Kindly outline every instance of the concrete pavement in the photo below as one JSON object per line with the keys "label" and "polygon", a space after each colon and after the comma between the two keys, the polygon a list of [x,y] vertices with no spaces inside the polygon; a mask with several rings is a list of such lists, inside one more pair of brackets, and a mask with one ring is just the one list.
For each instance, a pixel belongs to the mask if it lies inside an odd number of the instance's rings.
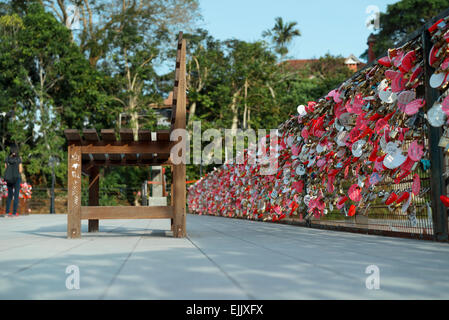
{"label": "concrete pavement", "polygon": [[[66,215],[31,215],[14,218],[0,218],[0,299],[170,299],[223,299],[227,300],[256,299],[294,300],[299,299],[449,299],[449,244],[301,228],[293,226],[213,217],[187,215],[188,239],[172,239],[168,220],[112,220],[100,221],[100,233],[87,234],[87,221],[82,224],[83,239],[66,240]],[[365,273],[368,266],[375,266],[379,269],[380,290],[369,290],[366,286],[367,278],[374,275]],[[80,289],[67,289],[75,275],[72,268],[66,272],[68,266],[78,267]]]}

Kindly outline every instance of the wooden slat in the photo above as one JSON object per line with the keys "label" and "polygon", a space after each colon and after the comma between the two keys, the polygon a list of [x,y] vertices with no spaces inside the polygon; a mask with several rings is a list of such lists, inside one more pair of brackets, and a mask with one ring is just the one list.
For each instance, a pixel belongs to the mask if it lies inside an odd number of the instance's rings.
{"label": "wooden slat", "polygon": [[81,220],[93,220],[116,219],[169,219],[173,218],[173,207],[169,206],[163,207],[81,207]]}
{"label": "wooden slat", "polygon": [[171,117],[174,119],[172,129],[186,129],[186,41],[180,39],[182,42],[181,50],[180,55],[181,53],[179,72],[179,82],[178,87],[175,114]]}
{"label": "wooden slat", "polygon": [[[113,129],[102,129],[101,131],[101,135],[104,142],[108,143],[112,143],[117,141],[116,138],[115,130]],[[113,161],[120,161],[121,159],[121,155],[119,154],[108,154],[109,159],[110,159]]]}
{"label": "wooden slat", "polygon": [[153,154],[140,154],[140,161],[145,161],[154,159],[153,158]]}
{"label": "wooden slat", "polygon": [[154,158],[155,160],[163,162],[168,160],[170,158],[170,154],[168,153],[158,153],[160,154],[156,154],[156,156]]}
{"label": "wooden slat", "polygon": [[96,142],[99,141],[99,137],[96,130],[94,129],[83,129],[83,135],[85,140],[88,141],[92,141]]}
{"label": "wooden slat", "polygon": [[131,129],[126,128],[122,128],[121,130],[120,128],[120,140],[123,142],[127,142],[134,141],[134,139],[133,130]]}
{"label": "wooden slat", "polygon": [[184,33],[180,32],[178,38],[178,42],[177,53],[175,69],[175,77],[173,94],[172,113],[171,123],[174,125],[175,121],[177,105],[178,95],[178,89],[181,73],[180,69],[183,62],[182,60],[183,56],[183,49],[185,49],[185,42],[183,39],[183,34]]}
{"label": "wooden slat", "polygon": [[[133,130],[131,129],[126,128],[122,128],[120,131],[120,140],[125,143],[128,142],[132,142],[134,141],[134,137]],[[133,153],[125,153],[124,156],[125,161],[129,161],[134,162],[132,161],[137,161],[137,154]]]}
{"label": "wooden slat", "polygon": [[151,141],[151,131],[149,130],[139,130],[138,132],[138,136],[139,142],[143,141],[144,142]]}
{"label": "wooden slat", "polygon": [[126,154],[125,153],[123,161],[124,160],[126,162],[134,162],[138,161],[138,154]]}
{"label": "wooden slat", "polygon": [[163,154],[166,153],[170,153],[172,143],[162,142],[150,142],[145,144],[137,143],[131,143],[128,145],[117,146],[113,145],[107,145],[101,146],[91,145],[81,146],[82,152],[92,154],[107,154],[111,155],[116,154],[129,154],[136,153],[134,154],[151,153],[159,153]]}
{"label": "wooden slat", "polygon": [[66,137],[66,138],[69,142],[69,144],[72,143],[79,142],[82,140],[79,131],[76,129],[67,129],[63,131],[65,132],[64,133]]}
{"label": "wooden slat", "polygon": [[169,141],[170,139],[170,130],[160,130],[156,132],[157,137],[157,141]]}
{"label": "wooden slat", "polygon": [[101,132],[102,140],[105,141],[110,142],[114,142],[116,141],[116,137],[114,129],[102,129]]}
{"label": "wooden slat", "polygon": [[[94,129],[83,129],[83,136],[85,141],[89,143],[90,142],[96,142],[100,141],[99,137],[96,130]],[[104,154],[94,154],[96,155],[92,155],[94,160],[97,160],[102,161],[106,160],[106,155]]]}
{"label": "wooden slat", "polygon": [[114,166],[152,166],[169,165],[173,165],[169,158],[167,159],[160,158],[142,159],[139,158],[137,161],[123,161],[125,160],[115,161],[110,160],[102,161],[87,161],[83,162],[83,168],[89,169],[95,166],[103,167]]}

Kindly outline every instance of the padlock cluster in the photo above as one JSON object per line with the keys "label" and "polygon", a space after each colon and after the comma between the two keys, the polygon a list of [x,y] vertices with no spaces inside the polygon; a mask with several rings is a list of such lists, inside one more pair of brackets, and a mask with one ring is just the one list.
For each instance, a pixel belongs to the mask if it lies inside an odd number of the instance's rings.
{"label": "padlock cluster", "polygon": [[[26,199],[31,199],[32,195],[32,187],[30,184],[26,183],[21,183],[20,186],[19,198]],[[0,198],[7,198],[8,196],[8,190],[6,181],[2,178],[0,178]]]}
{"label": "padlock cluster", "polygon": [[22,183],[21,186],[20,192],[19,194],[19,198],[26,199],[31,199],[32,195],[32,187],[30,184],[26,183]]}
{"label": "padlock cluster", "polygon": [[0,178],[0,198],[6,198],[8,194],[7,185],[6,181],[2,178]]}
{"label": "padlock cluster", "polygon": [[[440,142],[440,146],[449,149],[448,121],[449,111],[449,97],[444,97],[449,79],[449,26],[445,17],[430,28],[433,45],[428,62],[424,57],[422,37],[418,37],[397,48],[390,49],[387,56],[380,59],[374,64],[358,73],[321,99],[298,107],[298,114],[281,125],[275,150],[269,150],[277,157],[277,170],[271,175],[260,174],[263,167],[263,160],[250,164],[248,152],[244,164],[237,165],[227,164],[213,171],[189,188],[188,195],[189,211],[201,214],[218,215],[277,221],[289,216],[299,215],[305,218],[314,217],[318,219],[332,212],[351,217],[357,214],[367,215],[371,204],[381,204],[402,214],[415,217],[415,208],[409,204],[427,192],[421,186],[420,172],[428,174],[430,167],[429,126],[446,128],[446,134]],[[425,104],[426,80],[431,87],[440,90],[440,98],[432,107]],[[434,73],[427,81],[424,76],[425,62],[436,69]],[[412,187],[400,188],[406,182]]]}

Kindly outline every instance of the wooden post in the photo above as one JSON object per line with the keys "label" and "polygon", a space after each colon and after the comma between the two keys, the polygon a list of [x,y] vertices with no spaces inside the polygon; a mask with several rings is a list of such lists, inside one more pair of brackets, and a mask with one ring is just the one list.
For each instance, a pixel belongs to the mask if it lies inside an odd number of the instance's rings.
{"label": "wooden post", "polygon": [[[448,241],[448,218],[447,209],[440,200],[440,195],[446,195],[446,187],[442,172],[444,172],[444,158],[442,149],[438,146],[442,133],[442,129],[433,127],[429,124],[427,124],[428,128],[429,148],[430,146],[431,176],[430,182],[431,192],[431,205],[433,218],[434,238],[438,241]],[[439,97],[439,91],[431,87],[429,83],[430,78],[435,70],[429,65],[429,57],[432,46],[429,30],[425,29],[422,34],[422,39],[424,55],[424,75],[425,89],[426,111],[430,109]]]}
{"label": "wooden post", "polygon": [[185,180],[186,174],[185,165],[175,165],[174,168],[173,178],[174,182],[174,213],[175,215],[173,225],[173,230],[175,238],[181,238],[186,236],[186,218],[185,205],[186,201],[185,188]]}
{"label": "wooden post", "polygon": [[[186,204],[186,154],[182,155],[183,161],[179,164],[173,165],[173,187],[174,199],[173,203],[174,211],[174,215],[173,229],[174,237],[178,238],[182,238],[186,236],[186,212],[185,208]],[[175,117],[173,125],[173,130],[181,129],[186,130],[186,41],[182,37],[182,33],[179,34],[178,49],[178,54],[176,64],[176,69],[178,69],[176,73],[174,98],[176,96],[176,104]]]}
{"label": "wooden post", "polygon": [[[99,167],[95,166],[90,169],[89,184],[89,200],[88,205],[91,206],[99,206],[99,185],[100,172]],[[99,220],[88,220],[88,232],[98,232],[99,230]]]}
{"label": "wooden post", "polygon": [[[170,185],[170,206],[174,207],[174,201],[173,184],[173,166],[170,166],[171,173],[172,177],[172,181]],[[171,219],[171,231],[174,231],[174,219]]]}
{"label": "wooden post", "polygon": [[71,144],[68,148],[68,214],[67,233],[67,237],[72,239],[81,237],[81,179],[82,161],[81,148],[79,145]]}

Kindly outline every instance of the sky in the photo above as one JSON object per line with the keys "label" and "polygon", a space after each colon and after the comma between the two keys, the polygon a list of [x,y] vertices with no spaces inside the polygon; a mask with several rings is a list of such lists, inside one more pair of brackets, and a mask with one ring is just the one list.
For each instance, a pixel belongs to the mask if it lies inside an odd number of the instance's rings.
{"label": "sky", "polygon": [[200,0],[200,5],[203,21],[199,23],[202,28],[209,30],[210,34],[216,38],[222,40],[233,38],[250,42],[262,39],[261,33],[265,30],[270,29],[274,26],[276,17],[282,17],[285,22],[296,21],[302,36],[296,39],[290,46],[289,57],[295,59],[306,59],[319,58],[327,53],[348,57],[351,53],[358,57],[367,49],[367,38],[373,31],[366,28],[366,21],[374,11],[366,13],[370,6],[375,6],[382,12],[386,11],[388,5],[398,2],[398,0],[346,0],[342,1],[322,0]]}

